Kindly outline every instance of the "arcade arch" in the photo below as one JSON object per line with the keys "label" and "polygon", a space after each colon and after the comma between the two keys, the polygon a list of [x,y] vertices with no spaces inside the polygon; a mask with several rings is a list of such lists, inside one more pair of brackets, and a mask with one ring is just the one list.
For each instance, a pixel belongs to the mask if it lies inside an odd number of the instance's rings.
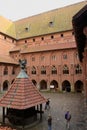
{"label": "arcade arch", "polygon": [[42,90],[47,89],[47,82],[45,80],[41,80],[40,83],[40,89]]}
{"label": "arcade arch", "polygon": [[5,80],[3,83],[3,91],[7,91],[8,89],[9,84],[8,80]]}
{"label": "arcade arch", "polygon": [[51,81],[50,86],[54,86],[53,87],[56,91],[58,88],[58,84],[56,80],[52,80],[54,81]]}
{"label": "arcade arch", "polygon": [[76,81],[74,86],[75,92],[82,92],[83,90],[83,82],[79,80],[77,81]]}
{"label": "arcade arch", "polygon": [[62,91],[70,92],[71,90],[71,85],[69,81],[65,80],[64,82],[63,80],[62,87]]}

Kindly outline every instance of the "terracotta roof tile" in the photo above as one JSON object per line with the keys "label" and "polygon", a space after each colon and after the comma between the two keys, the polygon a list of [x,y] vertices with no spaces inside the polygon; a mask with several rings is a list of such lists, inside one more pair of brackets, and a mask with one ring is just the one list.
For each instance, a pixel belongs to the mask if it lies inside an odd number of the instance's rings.
{"label": "terracotta roof tile", "polygon": [[[16,21],[15,22],[16,32],[18,40],[19,39],[27,38],[28,37],[37,36],[41,35],[54,33],[64,31],[73,29],[72,28],[72,19],[73,15],[77,13],[79,9],[80,10],[83,6],[85,6],[87,2],[86,1],[82,1],[84,2],[81,2],[71,5],[60,8],[43,13],[33,16],[26,18]],[[49,24],[51,22],[53,22],[53,26],[50,27]],[[29,28],[27,32],[26,27]]]}
{"label": "terracotta roof tile", "polygon": [[[15,109],[26,109],[31,107],[34,106],[41,104],[47,101],[46,100],[45,98],[44,98],[36,87],[29,78],[30,77],[22,78],[19,76],[18,76],[13,83],[10,88],[5,95],[1,98],[0,102],[0,106],[5,107],[7,107]],[[24,73],[26,72],[21,72]]]}

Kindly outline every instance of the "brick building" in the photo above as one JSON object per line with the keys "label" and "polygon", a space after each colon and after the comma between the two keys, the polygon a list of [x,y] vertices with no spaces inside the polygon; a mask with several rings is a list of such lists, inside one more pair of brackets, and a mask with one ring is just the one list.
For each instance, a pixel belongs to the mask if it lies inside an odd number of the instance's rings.
{"label": "brick building", "polygon": [[[1,73],[0,80],[1,91],[4,90],[4,82],[7,81],[7,86],[9,86],[14,79],[17,74],[19,70],[18,63],[19,59],[26,59],[27,63],[27,65],[26,70],[32,81],[40,90],[48,89],[54,89],[58,91],[78,91],[82,92],[84,89],[84,72],[78,57],[78,54],[76,46],[72,24],[72,17],[87,3],[84,1],[79,3],[53,10],[40,14],[13,22],[6,19],[1,16],[0,19],[0,45],[2,49],[1,50],[0,54],[4,56],[5,57],[10,57],[11,62],[8,60],[4,60],[5,58],[2,59],[5,61],[1,62],[0,63],[1,68],[0,69]],[[9,74],[3,76],[4,69],[7,65]],[[12,70],[15,66],[15,71],[16,71],[14,75],[11,74]]]}

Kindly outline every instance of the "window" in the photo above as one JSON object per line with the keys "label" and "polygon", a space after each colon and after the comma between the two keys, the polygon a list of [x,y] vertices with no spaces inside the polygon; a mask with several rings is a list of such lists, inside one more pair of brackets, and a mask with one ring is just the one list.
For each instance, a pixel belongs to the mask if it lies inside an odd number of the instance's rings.
{"label": "window", "polygon": [[82,74],[82,70],[80,65],[78,64],[76,65],[75,66],[75,74]]}
{"label": "window", "polygon": [[31,73],[34,74],[36,74],[36,69],[33,65]]}
{"label": "window", "polygon": [[61,34],[61,38],[62,37],[65,35]]}
{"label": "window", "polygon": [[35,39],[33,39],[33,42],[35,42]]}
{"label": "window", "polygon": [[72,32],[72,35],[74,35],[74,32]]}
{"label": "window", "polygon": [[25,40],[25,43],[27,43],[27,40]]}
{"label": "window", "polygon": [[63,74],[69,74],[69,70],[67,65],[64,65],[63,70]]}
{"label": "window", "polygon": [[54,55],[52,55],[52,60],[55,61],[56,61],[56,56]]}
{"label": "window", "polygon": [[4,75],[7,75],[8,73],[8,68],[9,67],[5,66],[4,71]]}
{"label": "window", "polygon": [[63,54],[63,59],[67,59],[67,54]]}
{"label": "window", "polygon": [[55,66],[52,66],[51,74],[57,74],[57,70]]}
{"label": "window", "polygon": [[25,31],[28,32],[29,31],[29,27],[25,27]]}
{"label": "window", "polygon": [[77,60],[79,57],[77,52],[75,56]]}
{"label": "window", "polygon": [[41,61],[44,61],[45,57],[43,56],[41,56]]}
{"label": "window", "polygon": [[51,21],[49,23],[49,27],[53,27],[54,23],[55,22]]}
{"label": "window", "polygon": [[44,40],[44,37],[40,38],[43,40]]}
{"label": "window", "polygon": [[52,39],[55,37],[52,35],[51,38]]}
{"label": "window", "polygon": [[32,57],[32,61],[35,61],[35,57]]}
{"label": "window", "polygon": [[16,42],[14,41],[16,40],[12,39],[12,43]]}
{"label": "window", "polygon": [[46,67],[42,66],[41,69],[41,74],[46,74]]}
{"label": "window", "polygon": [[4,39],[6,39],[6,36],[4,36]]}
{"label": "window", "polygon": [[15,68],[13,66],[12,71],[12,75],[16,74],[15,73]]}

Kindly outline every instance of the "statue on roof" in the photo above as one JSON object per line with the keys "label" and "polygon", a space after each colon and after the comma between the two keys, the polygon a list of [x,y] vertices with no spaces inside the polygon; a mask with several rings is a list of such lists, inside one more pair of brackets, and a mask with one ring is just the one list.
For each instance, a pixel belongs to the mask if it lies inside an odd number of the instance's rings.
{"label": "statue on roof", "polygon": [[19,62],[21,69],[25,69],[26,67],[27,62],[26,59],[21,60],[20,58],[19,61]]}

